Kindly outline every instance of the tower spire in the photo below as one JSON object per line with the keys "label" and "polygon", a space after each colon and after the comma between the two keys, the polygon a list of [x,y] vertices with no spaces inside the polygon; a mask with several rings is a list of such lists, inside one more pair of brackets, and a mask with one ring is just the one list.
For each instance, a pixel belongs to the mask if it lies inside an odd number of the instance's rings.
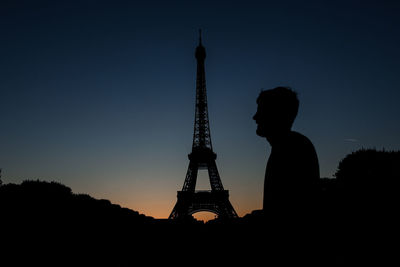
{"label": "tower spire", "polygon": [[202,31],[200,27],[199,32],[199,45],[202,45]]}
{"label": "tower spire", "polygon": [[206,86],[205,69],[205,63],[206,53],[205,48],[202,44],[201,33],[201,29],[199,29],[199,44],[196,49],[195,56],[197,60],[196,92],[195,119],[194,130],[193,143],[193,147],[208,148],[212,150],[209,121],[208,113],[207,100]]}

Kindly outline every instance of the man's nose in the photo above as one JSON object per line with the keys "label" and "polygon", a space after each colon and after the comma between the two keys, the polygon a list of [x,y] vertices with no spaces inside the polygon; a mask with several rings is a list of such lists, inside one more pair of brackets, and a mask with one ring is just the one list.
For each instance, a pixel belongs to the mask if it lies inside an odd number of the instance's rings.
{"label": "man's nose", "polygon": [[257,113],[255,113],[253,117],[253,121],[254,119],[256,122],[257,117]]}

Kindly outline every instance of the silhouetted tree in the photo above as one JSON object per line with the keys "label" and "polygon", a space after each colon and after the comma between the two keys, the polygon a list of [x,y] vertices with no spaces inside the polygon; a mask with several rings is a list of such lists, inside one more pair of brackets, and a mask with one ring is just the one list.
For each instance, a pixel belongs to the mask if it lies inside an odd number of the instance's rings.
{"label": "silhouetted tree", "polygon": [[339,164],[338,169],[335,175],[338,183],[340,204],[338,215],[341,238],[344,241],[339,245],[345,247],[345,261],[350,264],[355,262],[359,265],[366,263],[379,262],[380,266],[384,262],[390,262],[394,257],[388,254],[391,248],[389,239],[397,229],[398,221],[397,216],[397,212],[399,205],[397,200],[400,176],[400,151],[378,151],[374,149],[361,149],[346,156]]}
{"label": "silhouetted tree", "polygon": [[[120,259],[115,256],[129,249],[135,250],[140,253],[146,246],[142,247],[143,243],[150,242],[154,238],[152,228],[154,223],[154,219],[129,209],[121,207],[106,200],[98,200],[88,195],[72,193],[70,188],[56,182],[46,182],[38,181],[25,181],[20,184],[5,184],[0,187],[0,216],[2,229],[7,229],[7,233],[11,234],[10,238],[2,234],[2,242],[8,243],[11,249],[14,241],[16,247],[20,243],[30,249],[20,249],[22,254],[33,251],[36,258],[45,250],[48,256],[54,253],[66,253],[63,257],[72,261],[81,260],[90,260],[92,264],[103,265],[105,259],[112,259],[118,267]],[[130,247],[124,247],[123,240],[132,240]],[[47,259],[44,255],[40,257],[40,262]],[[67,253],[71,250],[75,253]],[[97,253],[94,257],[93,251]],[[114,265],[110,263],[105,265]]]}
{"label": "silhouetted tree", "polygon": [[[361,149],[346,156],[339,164],[338,169],[335,175],[338,181],[338,184],[347,198],[353,201],[362,201],[371,204],[382,204],[395,195],[398,190],[398,186],[400,177],[400,151],[378,151],[374,149]],[[386,203],[387,206],[392,203]]]}

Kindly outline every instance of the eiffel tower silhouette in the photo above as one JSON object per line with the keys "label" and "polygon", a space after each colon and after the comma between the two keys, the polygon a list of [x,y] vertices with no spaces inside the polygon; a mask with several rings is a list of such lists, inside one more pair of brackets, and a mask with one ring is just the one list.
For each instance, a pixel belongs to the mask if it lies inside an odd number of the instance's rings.
{"label": "eiffel tower silhouette", "polygon": [[[186,218],[197,212],[204,211],[212,212],[218,215],[218,218],[225,219],[237,218],[238,216],[229,200],[229,190],[224,190],[215,162],[217,155],[213,152],[209,123],[204,64],[206,56],[205,48],[202,44],[201,33],[199,29],[199,44],[196,49],[195,56],[197,61],[196,97],[194,131],[192,151],[188,156],[190,161],[185,180],[182,190],[177,192],[177,201],[168,219],[179,219]],[[198,170],[207,169],[209,175],[211,190],[207,191],[204,190],[200,191],[195,190]]]}

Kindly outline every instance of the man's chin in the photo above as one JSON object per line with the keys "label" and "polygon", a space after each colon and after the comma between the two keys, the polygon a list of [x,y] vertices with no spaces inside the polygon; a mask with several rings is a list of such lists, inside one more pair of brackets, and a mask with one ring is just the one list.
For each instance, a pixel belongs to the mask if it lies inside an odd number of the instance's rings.
{"label": "man's chin", "polygon": [[256,133],[258,136],[262,137],[266,137],[265,133],[259,128],[257,128]]}

